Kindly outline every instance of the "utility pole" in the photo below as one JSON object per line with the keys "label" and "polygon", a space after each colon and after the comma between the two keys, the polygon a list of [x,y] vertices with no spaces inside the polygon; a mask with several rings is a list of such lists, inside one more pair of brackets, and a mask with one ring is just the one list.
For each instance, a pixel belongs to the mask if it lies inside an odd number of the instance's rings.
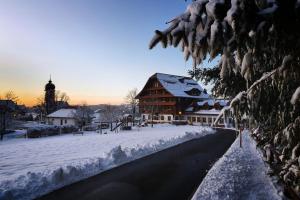
{"label": "utility pole", "polygon": [[151,118],[152,121],[151,126],[153,129],[153,118],[154,106],[152,105]]}
{"label": "utility pole", "polygon": [[0,129],[1,127],[0,131],[0,135],[1,135],[0,139],[3,140],[3,138],[6,128],[6,121],[5,117],[6,119],[6,115],[5,111],[2,111],[0,114],[1,121],[0,124],[1,122],[0,126],[1,124]]}

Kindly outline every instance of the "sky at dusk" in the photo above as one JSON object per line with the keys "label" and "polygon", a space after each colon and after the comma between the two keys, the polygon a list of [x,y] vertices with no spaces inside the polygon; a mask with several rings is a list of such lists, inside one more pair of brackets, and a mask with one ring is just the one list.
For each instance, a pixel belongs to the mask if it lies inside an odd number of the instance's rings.
{"label": "sky at dusk", "polygon": [[90,104],[108,103],[113,104],[119,104],[124,102],[124,97],[130,89],[135,88],[142,89],[149,76],[157,72],[181,75],[187,75],[187,71],[191,68],[191,64],[184,62],[182,54],[179,49],[170,48],[164,49],[158,46],[152,50],[147,49],[149,42],[153,35],[155,29],[163,29],[167,27],[166,22],[184,11],[188,3],[183,0],[0,0],[0,95],[9,90],[15,91],[23,104],[32,105],[36,103],[36,98],[44,94],[44,86],[49,79],[50,74],[57,89],[67,93],[71,99],[71,103],[75,104],[84,101]]}

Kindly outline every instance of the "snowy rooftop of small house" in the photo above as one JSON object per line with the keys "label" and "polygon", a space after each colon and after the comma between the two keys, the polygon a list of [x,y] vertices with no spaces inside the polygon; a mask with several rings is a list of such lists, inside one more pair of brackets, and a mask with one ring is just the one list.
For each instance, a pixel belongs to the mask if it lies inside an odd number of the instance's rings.
{"label": "snowy rooftop of small house", "polygon": [[47,116],[47,117],[60,118],[73,118],[75,113],[76,113],[76,110],[74,109],[61,109],[59,110],[58,110],[48,115]]}
{"label": "snowy rooftop of small house", "polygon": [[217,99],[219,100],[208,99],[210,100],[206,100],[197,102],[198,106],[202,106],[206,104],[208,104],[210,106],[214,106],[214,104],[219,103],[221,107],[222,106],[227,106],[227,105],[229,102],[229,100]]}
{"label": "snowy rooftop of small house", "polygon": [[103,111],[103,109],[98,109],[93,112],[95,113],[102,113]]}
{"label": "snowy rooftop of small house", "polygon": [[209,110],[200,110],[194,113],[197,114],[203,114],[214,115],[218,115],[221,111],[222,110],[211,109]]}
{"label": "snowy rooftop of small house", "polygon": [[[199,98],[206,99],[210,98],[210,96],[204,90],[196,81],[191,78],[182,76],[171,75],[169,74],[157,73],[156,76],[158,80],[162,85],[165,89],[173,95],[177,97]],[[187,93],[193,90],[197,90],[201,93],[198,95],[191,95]]]}

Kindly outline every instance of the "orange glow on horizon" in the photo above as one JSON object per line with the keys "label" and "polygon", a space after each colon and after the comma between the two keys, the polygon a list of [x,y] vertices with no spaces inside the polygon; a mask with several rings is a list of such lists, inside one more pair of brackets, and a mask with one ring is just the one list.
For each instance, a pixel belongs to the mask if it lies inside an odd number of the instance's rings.
{"label": "orange glow on horizon", "polygon": [[[125,103],[124,100],[121,99],[116,97],[111,97],[93,98],[83,98],[73,99],[70,97],[71,98],[69,104],[72,105],[76,105],[84,103],[86,103],[89,105],[108,104],[115,105],[119,105]],[[18,104],[24,104],[27,106],[31,107],[37,105],[37,98],[39,98],[39,96],[33,97],[25,97],[19,96],[19,99]],[[40,97],[42,97],[41,95]]]}

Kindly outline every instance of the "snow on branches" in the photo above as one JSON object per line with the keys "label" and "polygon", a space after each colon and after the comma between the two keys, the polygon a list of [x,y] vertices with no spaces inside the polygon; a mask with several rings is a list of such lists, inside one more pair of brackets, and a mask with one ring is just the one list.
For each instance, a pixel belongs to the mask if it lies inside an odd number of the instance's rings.
{"label": "snow on branches", "polygon": [[[208,55],[212,59],[216,57],[221,57],[218,67],[220,74],[216,78],[214,91],[218,91],[217,96],[230,94],[229,97],[233,98],[231,107],[238,120],[242,116],[248,116],[251,127],[261,127],[263,134],[259,134],[257,137],[264,150],[268,152],[268,158],[276,158],[282,168],[296,156],[300,160],[298,153],[299,137],[287,137],[287,133],[294,134],[291,130],[297,129],[288,127],[298,127],[300,122],[299,118],[300,110],[299,100],[300,86],[300,0],[285,1],[281,0],[193,0],[185,12],[167,23],[169,27],[162,31],[156,30],[154,36],[149,45],[150,50],[160,42],[164,47],[180,45],[186,60],[192,58],[194,73],[199,72],[197,68]],[[284,169],[281,177],[300,194],[299,177],[291,174],[299,169],[300,163],[292,168],[292,172]],[[279,135],[286,135],[285,143],[288,147],[283,148],[279,142]],[[274,140],[278,142],[270,144]],[[229,94],[225,92],[231,90]]]}

